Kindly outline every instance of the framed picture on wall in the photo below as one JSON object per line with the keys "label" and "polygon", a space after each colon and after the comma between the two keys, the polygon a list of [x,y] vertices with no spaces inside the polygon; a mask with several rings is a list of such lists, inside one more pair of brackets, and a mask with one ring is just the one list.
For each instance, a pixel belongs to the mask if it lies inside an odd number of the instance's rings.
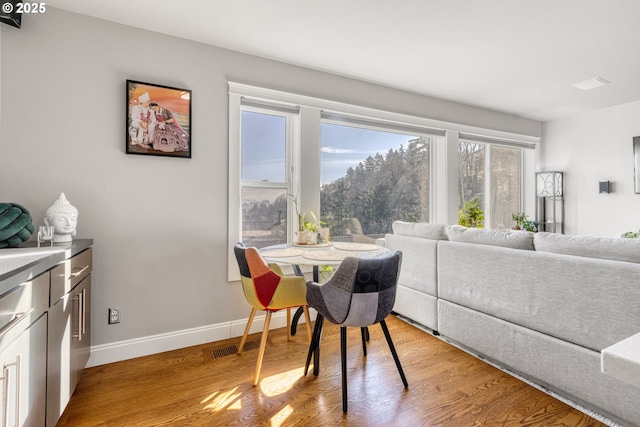
{"label": "framed picture on wall", "polygon": [[174,157],[191,158],[192,153],[191,128],[191,90],[154,84],[131,80],[126,80],[126,154],[136,154]]}
{"label": "framed picture on wall", "polygon": [[635,136],[637,137],[633,137],[634,162],[634,182],[635,194],[640,194],[640,136]]}

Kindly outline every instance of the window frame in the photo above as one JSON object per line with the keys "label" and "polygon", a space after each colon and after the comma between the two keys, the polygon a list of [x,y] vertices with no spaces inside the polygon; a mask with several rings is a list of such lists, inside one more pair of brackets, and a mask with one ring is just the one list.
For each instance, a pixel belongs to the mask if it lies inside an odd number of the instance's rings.
{"label": "window frame", "polygon": [[483,145],[485,154],[484,161],[484,173],[485,175],[483,193],[484,191],[484,228],[492,229],[493,213],[493,206],[491,206],[491,198],[492,184],[491,173],[492,171],[491,164],[492,151],[495,146],[520,149],[520,189],[519,212],[532,212],[533,204],[529,202],[533,193],[534,180],[527,175],[534,175],[534,170],[535,160],[537,156],[537,145],[519,141],[515,141],[503,140],[481,136],[464,134],[459,134],[457,140],[458,148],[461,142],[465,142],[479,144]]}
{"label": "window frame", "polygon": [[[434,139],[431,149],[431,192],[430,219],[432,223],[457,224],[458,188],[458,142],[461,137],[470,136],[487,140],[529,147],[534,150],[525,150],[527,154],[523,160],[521,195],[524,211],[533,213],[535,209],[535,174],[539,160],[539,149],[540,137],[497,130],[415,116],[260,87],[229,81],[229,112],[229,202],[228,281],[238,281],[240,277],[232,247],[240,238],[240,225],[242,208],[240,179],[241,167],[240,139],[241,135],[241,99],[245,97],[260,104],[289,108],[298,107],[300,112],[296,137],[299,141],[292,146],[291,173],[292,194],[298,194],[300,212],[314,211],[319,213],[320,195],[320,124],[323,112],[333,112],[358,119],[389,124],[391,130],[395,125],[436,130],[445,133],[444,137]],[[301,173],[301,158],[304,158],[304,173]],[[289,209],[293,209],[292,204],[288,203]],[[289,218],[294,217],[288,212]]]}
{"label": "window frame", "polygon": [[[240,116],[244,112],[249,112],[275,116],[285,118],[285,181],[246,180],[242,178],[242,130],[240,136],[240,190],[240,202],[242,205],[242,189],[248,187],[254,188],[277,189],[285,189],[287,194],[295,194],[299,192],[299,179],[294,179],[294,170],[299,171],[299,161],[295,161],[301,157],[296,155],[299,151],[300,140],[299,135],[299,114],[272,108],[268,106],[260,107],[253,105],[241,105],[240,110]],[[289,197],[287,203],[287,230],[286,232],[287,242],[291,241],[295,224],[291,219],[295,219],[294,215],[295,209]],[[242,217],[239,224],[240,228],[239,233],[240,241],[242,238]],[[242,207],[239,212],[242,216]],[[242,116],[240,126],[242,128]]]}
{"label": "window frame", "polygon": [[[300,186],[299,172],[300,146],[300,114],[293,112],[298,106],[282,105],[274,102],[257,99],[248,101],[242,95],[229,93],[229,168],[228,241],[231,248],[237,242],[242,241],[242,194],[244,188],[286,189],[287,194],[298,194]],[[242,176],[242,116],[245,111],[254,113],[272,115],[285,118],[285,181],[265,181],[245,180]],[[235,255],[231,249],[228,254],[228,281],[240,280]],[[287,242],[291,242],[295,221],[289,220],[295,217],[295,209],[294,204],[287,200]]]}

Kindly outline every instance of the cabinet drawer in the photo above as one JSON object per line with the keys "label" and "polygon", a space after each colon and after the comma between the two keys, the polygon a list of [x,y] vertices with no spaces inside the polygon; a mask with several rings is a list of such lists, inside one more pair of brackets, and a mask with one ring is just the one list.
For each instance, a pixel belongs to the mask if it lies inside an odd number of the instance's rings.
{"label": "cabinet drawer", "polygon": [[89,248],[84,251],[71,258],[64,261],[51,270],[51,285],[50,306],[54,305],[56,301],[70,291],[81,281],[91,273],[92,269],[92,248]]}
{"label": "cabinet drawer", "polygon": [[50,276],[49,271],[30,281],[22,284],[0,298],[0,352],[4,346],[12,342],[19,334],[19,330],[23,330],[31,324],[47,310],[48,304],[48,296]]}

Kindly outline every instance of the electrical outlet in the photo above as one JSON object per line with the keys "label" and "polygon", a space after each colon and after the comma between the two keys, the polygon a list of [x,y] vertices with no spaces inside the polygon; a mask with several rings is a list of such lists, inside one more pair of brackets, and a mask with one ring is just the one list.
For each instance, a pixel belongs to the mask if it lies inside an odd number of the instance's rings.
{"label": "electrical outlet", "polygon": [[120,323],[120,309],[118,308],[109,308],[109,311],[108,324],[115,324]]}

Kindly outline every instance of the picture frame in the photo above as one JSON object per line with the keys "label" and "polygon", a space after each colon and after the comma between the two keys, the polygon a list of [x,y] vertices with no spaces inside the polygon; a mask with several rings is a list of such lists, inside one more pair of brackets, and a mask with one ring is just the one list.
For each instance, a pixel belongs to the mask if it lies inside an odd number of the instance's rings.
{"label": "picture frame", "polygon": [[[23,4],[17,5],[23,0],[6,0],[3,2],[3,6],[0,12],[0,22],[20,29],[21,27],[21,20],[23,8]],[[37,3],[33,3],[33,5],[37,5]],[[40,3],[40,5],[44,5],[44,3]]]}
{"label": "picture frame", "polygon": [[633,137],[633,142],[634,164],[634,190],[635,194],[640,194],[640,136],[635,136],[637,137]]}
{"label": "picture frame", "polygon": [[126,79],[126,97],[125,142],[126,154],[132,154],[187,158],[191,158],[192,154],[191,125],[191,90]]}

